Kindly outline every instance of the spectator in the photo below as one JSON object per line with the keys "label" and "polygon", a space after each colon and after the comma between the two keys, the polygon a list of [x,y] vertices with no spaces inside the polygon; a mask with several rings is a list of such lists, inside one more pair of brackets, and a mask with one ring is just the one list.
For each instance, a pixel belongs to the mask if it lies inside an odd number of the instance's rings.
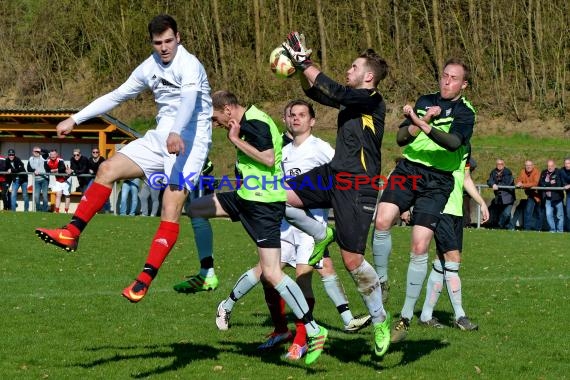
{"label": "spectator", "polygon": [[[89,174],[96,176],[98,170],[101,163],[105,161],[104,157],[100,155],[100,152],[98,148],[93,148],[91,153],[91,157],[88,159],[89,163]],[[93,180],[91,177],[88,184],[88,188],[90,186]]]}
{"label": "spectator", "polygon": [[[121,189],[121,198],[119,210],[121,216],[126,216],[124,215],[135,216],[138,203],[138,195],[140,179],[136,178],[134,179],[127,179],[123,181]],[[130,195],[130,207],[127,211],[127,205],[129,198]]]}
{"label": "spectator", "polygon": [[70,165],[71,173],[68,174],[77,176],[79,186],[74,190],[82,193],[86,190],[91,178],[82,176],[86,174],[90,174],[89,167],[90,163],[88,158],[82,155],[80,149],[73,149],[73,156],[70,161]]}
{"label": "spectator", "polygon": [[[6,174],[0,174],[0,190],[1,196],[3,203],[4,210],[7,211],[11,209],[10,204],[10,200],[8,196],[10,184],[11,184],[11,176]],[[7,173],[7,160],[5,156],[0,155],[0,173]]]}
{"label": "spectator", "polygon": [[48,211],[48,195],[49,177],[46,173],[45,166],[45,162],[48,154],[43,152],[40,147],[34,146],[32,150],[32,155],[29,159],[27,165],[27,172],[34,172],[34,191],[33,195],[35,204],[35,210],[44,212]]}
{"label": "spectator", "polygon": [[566,218],[565,231],[570,232],[570,157],[567,157],[564,162],[564,167],[561,171],[562,180],[566,193]]}
{"label": "spectator", "polygon": [[[12,211],[16,211],[17,207],[17,198],[18,190],[21,189],[23,197],[24,203],[24,210],[27,212],[29,209],[29,201],[27,188],[28,180],[28,176],[26,172],[26,169],[21,159],[15,155],[14,149],[8,149],[8,160],[6,161],[7,167],[7,172],[12,175],[11,204]],[[17,174],[19,173],[26,173],[24,174]]]}
{"label": "spectator", "polygon": [[139,193],[139,200],[141,204],[140,212],[142,216],[149,216],[149,196],[151,200],[151,209],[150,216],[157,216],[159,205],[159,201],[160,189],[155,188],[154,186],[151,188],[146,180],[141,180],[142,184]]}
{"label": "spectator", "polygon": [[[55,181],[52,189],[56,194],[54,213],[59,213],[62,194],[65,196],[65,212],[69,212],[70,198],[70,186],[67,180],[67,176],[59,175],[55,177]],[[58,151],[54,149],[49,152],[49,157],[44,165],[46,172],[54,174],[63,174],[67,173],[67,169],[64,160],[58,156]]]}
{"label": "spectator", "polygon": [[[540,177],[540,172],[534,165],[532,161],[526,159],[524,168],[520,172],[515,182],[516,187],[524,189],[527,196],[527,198],[524,210],[523,227],[525,231],[534,230],[540,231],[542,226],[538,223],[542,223],[542,214],[540,193],[536,190],[530,188],[538,186]],[[535,213],[538,216],[535,218]]]}
{"label": "spectator", "polygon": [[[550,232],[563,232],[564,228],[564,211],[563,204],[564,194],[563,190],[542,190],[542,198],[544,201],[546,217]],[[548,160],[546,169],[542,171],[539,182],[539,186],[544,187],[557,187],[559,188],[563,186],[561,172],[556,166],[554,160]]]}
{"label": "spectator", "polygon": [[510,169],[505,167],[504,159],[497,159],[496,164],[496,168],[492,170],[487,181],[487,185],[494,190],[495,197],[491,203],[491,207],[495,212],[494,219],[497,223],[498,228],[514,230],[514,225],[511,218],[511,213],[513,205],[516,199],[514,189],[510,189],[500,188],[500,186],[514,186],[514,181],[512,173]]}

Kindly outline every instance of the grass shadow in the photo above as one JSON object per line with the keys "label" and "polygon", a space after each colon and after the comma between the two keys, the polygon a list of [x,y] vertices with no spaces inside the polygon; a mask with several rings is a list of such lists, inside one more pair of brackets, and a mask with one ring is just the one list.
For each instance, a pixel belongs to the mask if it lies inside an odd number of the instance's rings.
{"label": "grass shadow", "polygon": [[392,367],[397,367],[406,365],[416,361],[421,358],[430,354],[435,351],[447,348],[450,344],[448,342],[434,339],[430,339],[426,340],[406,341],[391,344],[388,353],[395,352],[402,352],[402,357],[399,363]]}
{"label": "grass shadow", "polygon": [[120,353],[98,359],[89,362],[74,364],[77,366],[88,369],[95,367],[128,360],[139,359],[154,359],[158,358],[165,359],[172,358],[172,362],[168,365],[164,366],[160,366],[154,369],[138,373],[132,375],[133,378],[145,378],[152,375],[156,375],[178,370],[187,366],[194,361],[212,359],[217,359],[219,351],[211,346],[189,343],[175,343],[163,345],[133,346],[117,347],[109,346],[95,347],[88,350],[93,351],[110,350],[110,349],[123,351],[137,349],[144,349],[149,351],[142,353]]}
{"label": "grass shadow", "polygon": [[286,351],[287,345],[282,345],[270,350],[258,350],[259,343],[245,342],[234,341],[230,342],[225,341],[219,343],[228,347],[228,352],[230,352],[248,357],[256,356],[259,357],[262,362],[272,364],[277,366],[290,368],[292,367],[306,370],[306,374],[315,374],[327,371],[324,369],[318,368],[318,361],[313,367],[309,367],[304,363],[304,359],[297,361],[289,361],[281,358]]}

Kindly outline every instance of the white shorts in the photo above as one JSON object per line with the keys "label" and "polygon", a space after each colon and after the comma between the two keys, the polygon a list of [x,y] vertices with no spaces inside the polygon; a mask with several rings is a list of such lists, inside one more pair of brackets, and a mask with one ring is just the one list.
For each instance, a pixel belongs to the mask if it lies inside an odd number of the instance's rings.
{"label": "white shorts", "polygon": [[197,183],[211,145],[211,121],[199,122],[195,135],[190,131],[186,131],[181,135],[185,145],[185,150],[183,154],[177,155],[168,153],[166,142],[169,132],[165,130],[149,130],[143,137],[129,143],[119,151],[138,165],[143,171],[152,189],[159,189],[168,185],[175,185],[182,186],[191,191]]}
{"label": "white shorts", "polygon": [[[295,268],[297,263],[302,264],[307,264],[314,248],[314,239],[309,235],[297,228],[291,225],[284,220],[281,226],[281,262]],[[315,210],[310,210],[316,219],[321,221],[325,220],[328,214],[328,210],[317,209]],[[318,269],[322,268],[322,260],[314,267]]]}
{"label": "white shorts", "polygon": [[70,194],[70,190],[71,186],[69,182],[65,181],[66,182],[57,182],[57,181],[53,183],[52,187],[52,191],[58,193],[56,192],[61,192],[65,196],[69,196]]}
{"label": "white shorts", "polygon": [[309,259],[313,251],[314,245],[314,238],[293,226],[289,226],[287,230],[281,232],[281,262],[295,268],[297,263],[302,264],[308,264]]}

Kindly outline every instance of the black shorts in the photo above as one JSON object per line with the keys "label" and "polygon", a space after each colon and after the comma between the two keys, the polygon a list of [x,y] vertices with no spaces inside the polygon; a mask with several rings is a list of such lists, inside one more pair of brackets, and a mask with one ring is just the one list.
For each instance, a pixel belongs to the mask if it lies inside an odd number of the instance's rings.
{"label": "black shorts", "polygon": [[287,181],[287,185],[294,191],[301,200],[305,208],[333,208],[336,229],[336,240],[341,249],[351,252],[364,254],[366,247],[370,228],[376,204],[378,189],[369,184],[364,184],[358,181],[355,176],[348,173],[338,173],[332,170],[329,165],[325,164],[293,178]]}
{"label": "black shorts", "polygon": [[224,210],[230,217],[233,222],[240,221],[257,246],[261,248],[281,248],[280,235],[280,227],[285,211],[285,202],[274,202],[268,203],[245,200],[239,197],[236,191],[230,192],[217,193],[216,197]]}
{"label": "black shorts", "polygon": [[443,254],[455,250],[462,252],[463,227],[463,219],[462,217],[446,214],[442,214],[434,236],[436,244],[436,249],[439,254]]}
{"label": "black shorts", "polygon": [[414,224],[423,226],[435,231],[438,221],[452,191],[454,186],[454,179],[452,173],[440,171],[406,160],[401,160],[391,174],[387,184],[381,196],[380,201],[394,204],[398,206],[401,214],[414,206]]}

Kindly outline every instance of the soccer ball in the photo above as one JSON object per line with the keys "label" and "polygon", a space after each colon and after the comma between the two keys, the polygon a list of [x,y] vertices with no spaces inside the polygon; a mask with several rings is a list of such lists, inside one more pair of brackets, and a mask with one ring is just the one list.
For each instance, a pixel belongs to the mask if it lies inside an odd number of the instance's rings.
{"label": "soccer ball", "polygon": [[270,55],[270,67],[272,72],[279,78],[287,78],[291,76],[295,73],[295,68],[292,63],[290,59],[285,55],[285,50],[281,45],[272,51]]}

